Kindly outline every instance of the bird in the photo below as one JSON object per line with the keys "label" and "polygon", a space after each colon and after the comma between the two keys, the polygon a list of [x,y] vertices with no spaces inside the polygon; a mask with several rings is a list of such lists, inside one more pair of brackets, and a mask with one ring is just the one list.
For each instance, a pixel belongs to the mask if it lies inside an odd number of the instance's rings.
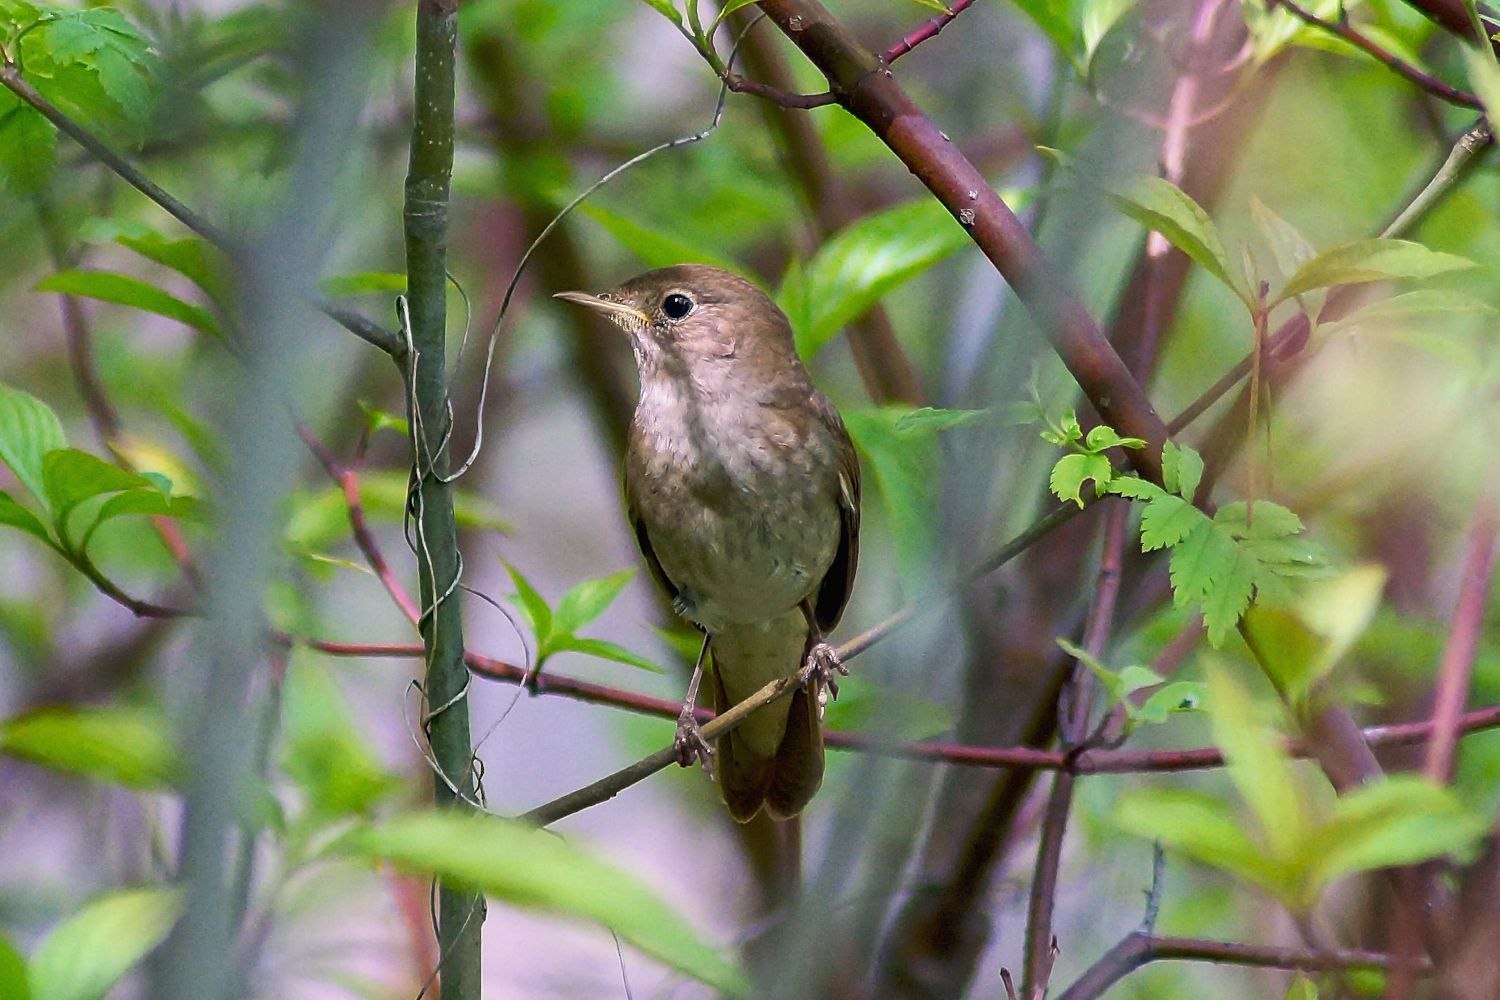
{"label": "bird", "polygon": [[[856,577],[860,516],[860,470],[856,451],[838,411],[814,383],[796,351],[789,319],[759,287],[730,271],[696,263],[650,270],[600,294],[570,291],[555,296],[601,314],[629,336],[641,387],[623,455],[626,514],[651,575],[669,596],[674,611],[702,632],[703,641],[677,724],[674,746],[681,766],[701,763],[714,777],[731,817],[746,823],[763,808],[776,820],[796,816],[816,794],[823,776],[822,710],[825,692],[837,697],[837,676],[848,672],[827,637],[842,616]],[[709,747],[695,720],[696,699],[710,650],[715,710],[722,713],[771,682],[796,673],[800,685],[791,697],[765,706]]]}

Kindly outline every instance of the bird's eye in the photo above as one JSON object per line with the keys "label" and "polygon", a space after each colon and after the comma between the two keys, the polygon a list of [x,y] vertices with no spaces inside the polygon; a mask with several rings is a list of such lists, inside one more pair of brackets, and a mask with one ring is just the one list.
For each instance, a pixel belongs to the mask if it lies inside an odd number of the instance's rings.
{"label": "bird's eye", "polygon": [[670,319],[679,320],[688,315],[694,307],[693,301],[686,295],[674,292],[666,296],[662,303],[662,311]]}

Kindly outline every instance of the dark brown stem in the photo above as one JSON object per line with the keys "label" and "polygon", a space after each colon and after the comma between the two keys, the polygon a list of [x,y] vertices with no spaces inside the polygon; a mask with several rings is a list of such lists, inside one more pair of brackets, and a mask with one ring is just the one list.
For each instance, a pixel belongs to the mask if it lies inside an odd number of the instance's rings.
{"label": "dark brown stem", "polygon": [[1392,957],[1386,953],[1346,949],[1318,950],[1157,936],[1132,931],[1062,994],[1058,1000],[1094,1000],[1105,995],[1111,987],[1134,971],[1151,962],[1167,960],[1200,962],[1308,972],[1323,972],[1362,969],[1390,969]]}
{"label": "dark brown stem", "polygon": [[1440,79],[1403,61],[1342,20],[1337,22],[1325,20],[1291,0],[1273,0],[1302,20],[1346,41],[1370,55],[1385,66],[1432,95],[1451,104],[1482,110],[1481,102],[1475,95],[1452,87]]}

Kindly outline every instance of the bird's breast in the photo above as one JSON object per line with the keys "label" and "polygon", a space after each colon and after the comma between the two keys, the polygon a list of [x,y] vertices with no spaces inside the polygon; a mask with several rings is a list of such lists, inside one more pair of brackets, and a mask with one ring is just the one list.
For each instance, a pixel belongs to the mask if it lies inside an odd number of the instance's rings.
{"label": "bird's breast", "polygon": [[673,392],[644,392],[631,431],[631,455],[627,465],[630,491],[662,569],[683,594],[691,618],[712,631],[727,624],[763,621],[793,608],[816,589],[836,553],[839,529],[836,462],[833,446],[785,411],[731,401],[691,405]]}

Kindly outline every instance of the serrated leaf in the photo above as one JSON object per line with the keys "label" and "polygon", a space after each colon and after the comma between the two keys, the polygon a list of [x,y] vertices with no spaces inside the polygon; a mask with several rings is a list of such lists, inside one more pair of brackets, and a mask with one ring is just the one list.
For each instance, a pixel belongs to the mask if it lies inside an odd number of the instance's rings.
{"label": "serrated leaf", "polygon": [[306,791],[313,806],[323,814],[337,816],[367,812],[376,802],[401,786],[399,780],[383,767],[376,755],[358,736],[360,730],[338,685],[322,665],[305,656],[294,656],[287,672],[282,696],[283,770]]}
{"label": "serrated leaf", "polygon": [[749,981],[732,959],[701,938],[693,923],[667,904],[634,875],[599,860],[571,842],[521,823],[491,816],[449,810],[409,814],[354,833],[342,844],[344,852],[390,862],[402,870],[431,874],[448,883],[476,889],[500,901],[528,909],[536,909],[599,923],[647,954],[719,990],[739,996],[749,993]]}
{"label": "serrated leaf", "polygon": [[155,286],[134,277],[110,272],[86,270],[65,270],[49,276],[36,285],[36,290],[75,295],[128,306],[172,319],[205,333],[217,336],[220,332],[217,322],[208,310],[188,303]]}
{"label": "serrated leaf", "polygon": [[635,575],[635,569],[626,569],[600,578],[583,581],[572,588],[560,599],[553,611],[552,631],[562,634],[571,634],[598,618],[619,595]]}
{"label": "serrated leaf", "polygon": [[1221,663],[1209,658],[1206,668],[1214,742],[1225,753],[1227,774],[1254,815],[1270,854],[1279,859],[1293,859],[1308,827],[1308,817],[1279,734],[1261,721],[1257,705]]}
{"label": "serrated leaf", "polygon": [[50,544],[50,537],[44,524],[34,513],[19,504],[6,492],[0,490],[0,525],[18,528]]}
{"label": "serrated leaf", "polygon": [[404,273],[363,271],[327,277],[319,282],[319,289],[323,295],[334,298],[351,297],[375,294],[389,295],[406,293],[407,277]]}
{"label": "serrated leaf", "polygon": [[1162,458],[1164,485],[1168,491],[1175,493],[1190,503],[1194,500],[1204,471],[1204,463],[1201,457],[1194,449],[1178,445],[1175,441],[1167,441],[1163,447]]}
{"label": "serrated leaf", "polygon": [[1407,278],[1422,279],[1448,272],[1476,267],[1475,263],[1459,256],[1432,250],[1418,243],[1403,240],[1376,238],[1344,244],[1322,252],[1298,268],[1277,297],[1278,302],[1316,288]]}
{"label": "serrated leaf", "polygon": [[509,562],[501,561],[517,590],[518,607],[540,644],[545,642],[554,632],[553,613],[549,604],[518,569]]}
{"label": "serrated leaf", "polygon": [[743,271],[744,267],[710,248],[684,241],[675,236],[664,233],[587,200],[577,210],[595,222],[649,268],[667,267],[683,263],[697,263],[708,264],[738,273]]}
{"label": "serrated leaf", "polygon": [[1156,231],[1247,302],[1247,294],[1232,277],[1229,260],[1217,228],[1208,214],[1186,193],[1162,178],[1142,175],[1126,183],[1108,186],[1105,190],[1111,201],[1123,212],[1148,228]]}
{"label": "serrated leaf", "polygon": [[0,461],[10,468],[24,488],[44,506],[48,505],[43,472],[44,455],[67,445],[61,423],[55,413],[42,401],[18,389],[0,385]]}
{"label": "serrated leaf", "polygon": [[122,977],[164,940],[182,913],[181,896],[174,890],[154,887],[119,891],[97,898],[57,926],[40,945],[31,962],[30,980],[33,996],[50,1000],[101,1000]]}
{"label": "serrated leaf", "polygon": [[665,673],[664,668],[649,659],[613,642],[600,639],[581,637],[569,634],[555,635],[547,641],[547,654],[568,651],[581,653],[632,666],[659,674]]}
{"label": "serrated leaf", "polygon": [[1115,823],[1128,832],[1157,842],[1196,861],[1230,873],[1281,898],[1286,898],[1296,890],[1296,873],[1288,864],[1271,856],[1245,833],[1243,820],[1226,802],[1204,793],[1183,789],[1134,789],[1121,796],[1114,817]]}
{"label": "serrated leaf", "polygon": [[1316,255],[1316,250],[1297,228],[1274,212],[1252,195],[1250,203],[1251,216],[1262,235],[1283,278],[1291,276],[1304,264]]}
{"label": "serrated leaf", "polygon": [[0,723],[0,752],[52,769],[141,790],[160,790],[170,787],[178,772],[178,755],[158,714],[144,710],[119,708],[83,709],[56,709],[31,711]]}
{"label": "serrated leaf", "polygon": [[801,268],[791,271],[776,298],[792,322],[799,354],[810,359],[846,325],[862,316],[885,295],[969,243],[968,235],[941,204],[927,197],[866,216],[830,237]]}
{"label": "serrated leaf", "polygon": [[1114,470],[1106,456],[1097,454],[1071,454],[1059,459],[1054,466],[1049,477],[1049,488],[1060,500],[1075,503],[1081,509],[1085,504],[1080,493],[1084,483],[1093,480],[1095,487],[1095,495],[1102,495],[1114,474]]}
{"label": "serrated leaf", "polygon": [[1208,517],[1181,497],[1165,493],[1148,503],[1142,514],[1141,527],[1141,548],[1144,553],[1178,545],[1194,531],[1199,530],[1209,522]]}

